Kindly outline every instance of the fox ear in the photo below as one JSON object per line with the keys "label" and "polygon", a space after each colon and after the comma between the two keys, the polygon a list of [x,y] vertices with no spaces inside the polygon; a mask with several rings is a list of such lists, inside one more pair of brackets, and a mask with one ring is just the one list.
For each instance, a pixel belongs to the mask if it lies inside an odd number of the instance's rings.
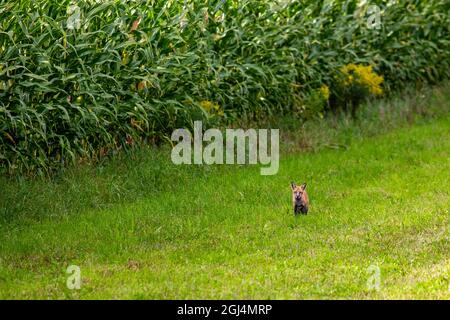
{"label": "fox ear", "polygon": [[301,185],[301,189],[304,190],[306,189],[307,185],[308,184],[304,183]]}
{"label": "fox ear", "polygon": [[293,191],[296,187],[297,187],[295,183],[296,182],[291,182],[291,187]]}

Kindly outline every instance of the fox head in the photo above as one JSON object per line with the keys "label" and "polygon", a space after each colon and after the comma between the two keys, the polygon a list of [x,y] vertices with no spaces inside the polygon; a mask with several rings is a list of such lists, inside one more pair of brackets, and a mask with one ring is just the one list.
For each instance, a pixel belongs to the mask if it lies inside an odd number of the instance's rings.
{"label": "fox head", "polygon": [[307,214],[308,210],[309,202],[308,196],[306,190],[306,183],[301,184],[303,185],[298,186],[293,182],[291,182],[292,196],[293,205],[294,213],[296,214],[300,213]]}

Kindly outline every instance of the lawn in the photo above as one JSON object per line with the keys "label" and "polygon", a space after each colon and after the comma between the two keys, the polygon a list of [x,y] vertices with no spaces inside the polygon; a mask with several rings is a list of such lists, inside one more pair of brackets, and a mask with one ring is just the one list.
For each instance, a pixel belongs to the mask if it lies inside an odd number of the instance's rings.
{"label": "lawn", "polygon": [[[129,179],[143,178],[147,183],[153,179],[156,186],[142,184],[142,190],[149,189],[151,193],[131,201],[118,201],[106,207],[95,204],[96,197],[88,198],[92,203],[81,212],[74,213],[73,204],[64,206],[64,200],[81,203],[88,192],[101,195],[102,188],[117,189],[126,188],[127,181],[120,185],[107,180],[119,166],[118,162],[103,170],[111,170],[95,180],[97,189],[82,190],[83,179],[89,179],[89,175],[74,176],[60,190],[53,181],[35,183],[34,191],[40,191],[42,204],[49,205],[47,214],[36,206],[38,214],[6,219],[1,223],[0,244],[0,298],[251,298],[263,299],[346,298],[449,298],[449,265],[450,118],[446,117],[437,120],[423,121],[412,126],[395,129],[388,133],[352,142],[348,148],[322,150],[318,152],[294,153],[281,157],[279,174],[272,176],[261,176],[256,166],[178,167],[168,164],[160,172],[174,169],[157,182],[154,175],[145,175],[152,165],[151,159],[137,159]],[[291,211],[289,181],[308,182],[311,206],[309,215],[294,217]],[[69,290],[66,286],[68,265],[78,265],[81,271],[81,290]],[[379,267],[379,288],[368,286],[375,273]],[[44,197],[53,197],[56,207]],[[125,162],[123,172],[131,164]]]}
{"label": "lawn", "polygon": [[[450,42],[446,36],[450,22],[448,1],[375,1],[306,1],[220,0],[150,1],[68,1],[1,1],[0,7],[0,299],[450,299]],[[172,137],[175,129],[195,127],[200,120],[204,129],[217,129],[231,137],[225,129],[280,129],[280,168],[276,175],[262,176],[259,165],[176,165],[171,159]],[[309,215],[293,215],[290,182],[307,183]],[[264,153],[259,143],[259,162]]]}

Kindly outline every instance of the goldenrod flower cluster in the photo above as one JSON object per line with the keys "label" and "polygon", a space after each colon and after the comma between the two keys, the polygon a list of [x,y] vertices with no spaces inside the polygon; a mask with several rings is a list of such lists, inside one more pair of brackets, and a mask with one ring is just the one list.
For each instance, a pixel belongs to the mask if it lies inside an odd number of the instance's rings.
{"label": "goldenrod flower cluster", "polygon": [[372,66],[366,66],[355,64],[347,64],[340,69],[344,77],[343,82],[344,86],[351,86],[356,84],[361,86],[367,89],[371,94],[376,95],[382,95],[383,93],[381,86],[384,80],[382,76],[380,76],[373,71]]}
{"label": "goldenrod flower cluster", "polygon": [[221,108],[218,104],[208,100],[204,100],[199,103],[200,105],[208,114],[213,115],[223,116],[224,114],[223,110]]}
{"label": "goldenrod flower cluster", "polygon": [[328,101],[328,100],[330,96],[330,91],[328,86],[326,85],[322,85],[319,90],[320,92],[320,93],[324,99],[324,100]]}

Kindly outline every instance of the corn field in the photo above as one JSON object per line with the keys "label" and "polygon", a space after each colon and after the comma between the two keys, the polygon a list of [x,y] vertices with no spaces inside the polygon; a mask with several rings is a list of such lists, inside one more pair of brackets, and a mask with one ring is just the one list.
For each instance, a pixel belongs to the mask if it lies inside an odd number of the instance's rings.
{"label": "corn field", "polygon": [[[165,139],[175,128],[191,126],[194,120],[229,123],[239,118],[256,118],[277,114],[290,114],[295,107],[303,106],[308,93],[326,84],[333,93],[335,76],[342,66],[352,63],[372,66],[384,79],[384,92],[392,92],[404,86],[438,82],[450,76],[450,5],[448,0],[414,1],[334,1],[200,0],[94,1],[42,0],[8,1],[0,0],[0,166],[4,172],[30,172],[45,174],[81,159],[97,159],[138,143],[151,143]],[[212,115],[205,105],[213,105],[222,111]]]}

